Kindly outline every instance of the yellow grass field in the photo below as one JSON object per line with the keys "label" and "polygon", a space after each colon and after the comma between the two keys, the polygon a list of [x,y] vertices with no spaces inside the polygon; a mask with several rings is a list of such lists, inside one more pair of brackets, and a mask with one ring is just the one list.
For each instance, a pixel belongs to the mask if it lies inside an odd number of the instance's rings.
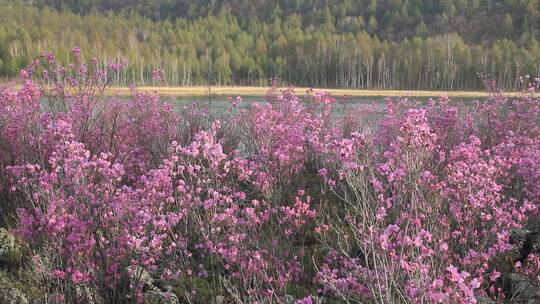
{"label": "yellow grass field", "polygon": [[[483,98],[493,94],[483,91],[440,91],[418,90],[388,90],[366,89],[335,89],[315,88],[315,92],[325,91],[336,97],[384,97],[388,96],[393,97],[436,97],[445,96],[457,98]],[[174,87],[142,86],[138,86],[136,90],[155,93],[164,96],[208,96],[209,92],[208,87],[202,86]],[[215,96],[227,96],[235,97],[239,95],[244,96],[263,96],[268,92],[268,87],[240,86],[224,86],[220,87],[211,87],[210,95]],[[126,96],[130,94],[130,89],[127,87],[108,87],[105,94],[112,95]],[[302,95],[309,89],[304,87],[295,87],[294,90],[298,95]],[[504,95],[512,98],[523,94],[520,92],[505,92]],[[540,97],[540,93],[534,93],[534,97]],[[18,89],[21,85],[13,85]]]}
{"label": "yellow grass field", "polygon": [[[347,89],[315,89],[315,91],[326,91],[335,96],[349,96],[353,97],[374,96],[419,97],[435,97],[440,96],[459,97],[476,98],[485,97],[489,95],[487,92],[463,91],[443,91],[387,90],[369,90]],[[166,96],[207,96],[209,91],[207,87],[203,86],[193,86],[191,87],[138,87],[138,90],[149,92],[156,92],[161,95]],[[239,86],[237,87],[213,87],[209,90],[211,95],[224,96],[235,96],[240,95],[257,96],[261,96],[265,95],[268,89],[267,87],[251,87]],[[110,87],[107,92],[108,94],[129,95],[129,88],[121,87]],[[303,88],[299,87],[294,89],[297,94],[304,94],[308,88]],[[519,93],[508,93],[508,95],[516,95]]]}

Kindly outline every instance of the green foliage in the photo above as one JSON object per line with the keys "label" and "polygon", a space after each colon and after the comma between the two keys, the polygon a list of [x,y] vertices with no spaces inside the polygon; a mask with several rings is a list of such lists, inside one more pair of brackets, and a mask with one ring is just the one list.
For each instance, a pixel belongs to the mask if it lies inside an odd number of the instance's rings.
{"label": "green foliage", "polygon": [[8,266],[18,265],[21,261],[21,248],[14,235],[9,232],[4,228],[0,228],[0,267],[3,263]]}
{"label": "green foliage", "polygon": [[25,304],[30,303],[29,299],[35,299],[39,295],[39,291],[34,286],[26,284],[16,278],[16,276],[13,276],[6,272],[0,269],[0,303],[7,304]]}
{"label": "green foliage", "polygon": [[176,285],[174,289],[174,293],[183,299],[188,300],[194,300],[194,303],[211,303],[214,298],[219,295],[219,291],[213,289],[212,285],[209,281],[204,279],[197,276],[193,276],[189,279],[183,277],[177,280]]}
{"label": "green foliage", "polygon": [[[497,26],[509,13],[512,19],[519,20],[520,30],[529,30],[531,26],[535,27],[533,20],[538,13],[539,2],[535,0],[480,1],[476,0],[455,0],[433,1],[410,0],[406,1],[384,0],[298,0],[294,1],[286,0],[271,1],[255,0],[227,0],[223,1],[201,0],[157,0],[153,1],[137,0],[86,0],[82,1],[66,0],[34,0],[30,2],[39,7],[49,6],[59,9],[68,9],[79,14],[87,14],[99,11],[112,11],[126,15],[134,12],[157,21],[180,18],[196,19],[210,15],[217,15],[224,11],[234,12],[241,24],[248,24],[254,20],[261,22],[270,23],[277,19],[283,20],[292,15],[301,15],[303,27],[326,27],[331,23],[334,27],[343,18],[360,17],[367,21],[373,16],[379,23],[380,29],[377,34],[384,39],[394,37],[404,38],[410,35],[412,30],[423,21],[429,29],[431,35],[443,34],[453,32],[467,36],[467,40],[480,41],[486,34],[492,38],[498,36]],[[444,14],[451,22],[448,27],[441,27]]]}
{"label": "green foliage", "polygon": [[484,88],[476,73],[486,74],[498,81],[501,88],[512,89],[518,85],[517,75],[539,75],[540,63],[536,50],[537,19],[540,5],[538,0],[477,1],[473,0],[422,1],[358,0],[298,0],[294,1],[230,0],[222,1],[200,0],[158,0],[154,1],[132,0],[29,0],[0,1],[0,78],[13,77],[44,49],[58,54],[59,62],[68,62],[70,47],[76,45],[89,52],[84,57],[96,56],[110,61],[121,55],[130,64],[115,80],[117,85],[152,84],[152,71],[158,66],[165,71],[169,85],[267,85],[269,78],[279,77],[283,83],[299,86],[401,89],[438,89],[447,90]]}

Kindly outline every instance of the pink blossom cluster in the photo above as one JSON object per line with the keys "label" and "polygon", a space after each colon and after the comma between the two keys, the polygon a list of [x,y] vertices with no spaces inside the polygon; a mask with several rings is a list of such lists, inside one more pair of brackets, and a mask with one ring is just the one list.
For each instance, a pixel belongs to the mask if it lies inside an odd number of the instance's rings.
{"label": "pink blossom cluster", "polygon": [[[363,143],[355,145],[354,164],[334,156],[327,160],[327,167],[319,172],[341,201],[341,209],[336,218],[327,222],[331,233],[323,234],[323,239],[333,241],[328,247],[333,250],[321,265],[317,280],[321,287],[319,293],[356,301],[386,303],[397,297],[404,297],[414,302],[441,303],[476,303],[477,297],[486,295],[502,301],[505,296],[498,269],[505,267],[501,257],[515,249],[510,240],[511,232],[537,221],[538,200],[535,181],[538,172],[534,163],[537,139],[536,125],[524,126],[522,119],[529,121],[536,115],[537,103],[527,101],[530,111],[520,117],[508,112],[501,115],[507,101],[499,95],[493,101],[499,105],[479,106],[460,114],[457,107],[450,107],[444,98],[439,105],[431,104],[424,108],[411,107],[409,100],[389,104],[386,115],[382,118],[379,133],[366,135]],[[474,118],[481,118],[494,113],[501,116],[488,121],[502,130],[497,134],[486,134],[481,124],[473,125]],[[502,120],[509,116],[514,119],[505,129]],[[350,238],[343,238],[344,231],[350,231]],[[517,184],[524,185],[522,191],[516,191]],[[522,107],[523,101],[517,100],[518,105]]]}
{"label": "pink blossom cluster", "polygon": [[[0,210],[18,219],[15,230],[38,260],[49,259],[51,267],[42,270],[65,301],[84,302],[90,298],[105,303],[122,303],[130,298],[143,303],[148,283],[142,279],[147,275],[172,289],[186,302],[197,302],[208,293],[223,295],[227,300],[251,303],[281,303],[292,296],[297,303],[339,300],[368,303],[476,303],[480,296],[503,302],[511,296],[502,281],[503,271],[518,273],[540,285],[538,251],[516,258],[514,253],[520,251],[511,240],[512,233],[537,221],[540,193],[540,99],[528,93],[512,99],[499,94],[482,103],[467,104],[442,98],[424,104],[408,99],[387,99],[383,110],[351,111],[335,117],[341,105],[329,94],[310,91],[306,97],[272,87],[265,103],[246,104],[238,97],[226,113],[214,114],[192,105],[179,111],[156,95],[138,92],[134,87],[128,98],[106,97],[107,80],[123,67],[117,62],[108,66],[92,58],[87,65],[80,49],[73,48],[74,64],[58,68],[53,55],[46,53],[21,73],[24,85],[0,88]],[[211,291],[201,291],[201,280]],[[369,125],[354,120],[371,119]]]}

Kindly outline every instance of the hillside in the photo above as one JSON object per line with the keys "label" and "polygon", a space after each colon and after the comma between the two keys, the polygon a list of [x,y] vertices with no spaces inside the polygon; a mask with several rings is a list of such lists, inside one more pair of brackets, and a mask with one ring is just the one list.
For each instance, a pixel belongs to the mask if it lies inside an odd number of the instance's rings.
{"label": "hillside", "polygon": [[33,4],[42,7],[47,5],[59,9],[68,9],[79,14],[108,11],[128,13],[133,11],[157,21],[181,18],[196,19],[210,15],[217,15],[223,10],[233,12],[243,25],[247,25],[253,21],[272,22],[278,18],[283,20],[290,16],[299,15],[303,29],[333,28],[338,33],[355,33],[364,30],[383,39],[401,39],[418,35],[434,35],[455,32],[464,37],[466,41],[490,41],[498,38],[527,39],[538,32],[539,0],[512,0],[498,1],[464,0],[427,1],[413,0],[348,0],[344,1],[330,0],[283,0],[275,1],[253,0],[227,0],[223,1],[207,0],[158,0],[154,1],[136,0],[35,0]]}
{"label": "hillside", "polygon": [[70,46],[80,45],[86,55],[112,60],[119,57],[129,63],[129,68],[116,79],[117,84],[125,85],[133,82],[146,85],[151,84],[151,73],[157,66],[164,70],[170,85],[193,85],[209,83],[219,85],[266,85],[269,78],[278,78],[284,83],[302,86],[353,88],[428,89],[449,90],[482,88],[483,84],[476,74],[481,73],[496,80],[502,88],[516,88],[519,75],[538,75],[540,67],[540,49],[537,43],[539,1],[467,1],[375,1],[317,1],[313,0],[279,1],[188,1],[160,0],[156,1],[128,0],[71,1],[67,0],[1,1],[0,50],[0,77],[12,77],[43,49],[55,52],[61,61],[67,61]]}

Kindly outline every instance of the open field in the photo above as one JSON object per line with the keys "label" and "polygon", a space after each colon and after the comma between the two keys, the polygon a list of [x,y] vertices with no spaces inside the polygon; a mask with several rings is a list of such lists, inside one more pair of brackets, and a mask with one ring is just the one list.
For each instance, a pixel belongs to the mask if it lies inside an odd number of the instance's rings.
{"label": "open field", "polygon": [[[490,93],[478,91],[427,91],[423,90],[419,91],[407,90],[373,90],[351,89],[317,89],[314,91],[326,91],[335,96],[349,96],[353,97],[370,96],[385,96],[408,97],[429,97],[438,96],[461,97],[467,97],[471,98],[478,97],[486,97]],[[157,92],[161,95],[172,96],[206,96],[209,92],[207,87],[201,86],[192,86],[190,87],[138,87],[139,90],[151,92]],[[212,87],[210,91],[211,95],[240,95],[261,96],[265,95],[268,89],[267,87],[256,87],[237,86],[233,87]],[[129,88],[125,87],[111,87],[107,92],[111,94],[129,95]],[[294,89],[296,93],[301,94],[309,88],[298,87]],[[516,95],[519,93],[509,93],[509,95]]]}
{"label": "open field", "polygon": [[[384,97],[388,96],[395,97],[433,97],[446,96],[456,98],[484,98],[493,94],[485,91],[442,91],[420,90],[399,90],[365,89],[342,89],[320,88],[314,88],[314,92],[328,92],[337,97]],[[265,96],[269,87],[237,86],[229,86],[211,87],[210,91],[204,86],[171,87],[157,86],[137,86],[137,90],[148,92],[156,92],[163,96],[208,96],[209,94],[213,96]],[[126,96],[130,94],[130,87],[108,87],[106,91],[106,95],[115,95]],[[303,87],[294,87],[295,94],[303,95],[309,88]],[[521,96],[522,92],[505,92],[505,96],[516,97]],[[21,85],[14,85],[10,83],[0,84],[0,86],[7,85],[20,89]],[[534,93],[534,97],[540,97],[540,93]],[[281,87],[282,90],[287,87]]]}

